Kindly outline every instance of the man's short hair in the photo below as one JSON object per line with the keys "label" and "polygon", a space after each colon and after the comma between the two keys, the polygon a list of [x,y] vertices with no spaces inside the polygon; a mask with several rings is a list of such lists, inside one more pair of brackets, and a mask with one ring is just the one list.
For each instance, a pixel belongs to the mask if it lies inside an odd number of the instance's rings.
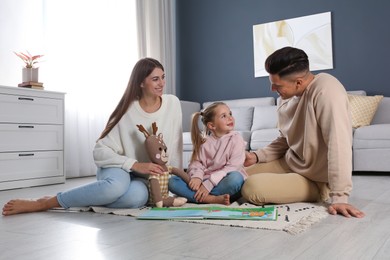
{"label": "man's short hair", "polygon": [[302,50],[297,48],[289,47],[285,47],[277,50],[268,57],[265,62],[265,68],[268,73],[273,75],[277,74],[281,77],[295,73],[301,72],[305,72],[309,70],[309,62],[307,54]]}

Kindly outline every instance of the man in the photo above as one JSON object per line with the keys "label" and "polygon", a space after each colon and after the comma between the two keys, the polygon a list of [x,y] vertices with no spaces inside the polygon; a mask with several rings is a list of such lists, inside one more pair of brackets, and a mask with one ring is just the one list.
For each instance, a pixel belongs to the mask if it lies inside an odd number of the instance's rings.
{"label": "man", "polygon": [[259,205],[270,203],[288,203],[304,201],[330,201],[328,209],[330,214],[341,214],[347,217],[364,217],[364,213],[349,204],[348,200],[352,187],[352,129],[348,98],[343,85],[334,77],[325,73],[314,75],[309,70],[309,62],[306,53],[302,50],[290,47],[286,47],[276,51],[265,60],[265,67],[269,75],[272,91],[276,91],[281,99],[278,105],[278,124],[281,135],[265,148],[246,154],[245,166],[249,166],[246,171],[250,176],[243,185],[242,192],[243,197],[252,203]]}

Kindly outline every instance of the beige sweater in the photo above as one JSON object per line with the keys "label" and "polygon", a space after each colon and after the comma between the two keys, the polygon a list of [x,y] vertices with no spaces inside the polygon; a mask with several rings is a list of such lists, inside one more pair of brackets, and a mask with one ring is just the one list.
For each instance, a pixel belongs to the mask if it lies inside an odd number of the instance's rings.
{"label": "beige sweater", "polygon": [[348,197],[352,189],[352,129],[348,98],[343,85],[334,77],[325,73],[319,73],[306,89],[301,97],[295,97],[281,101],[278,107],[278,116],[280,132],[280,136],[266,147],[257,151],[259,162],[267,162],[284,157],[291,170],[313,181],[329,184],[332,203],[348,203]]}

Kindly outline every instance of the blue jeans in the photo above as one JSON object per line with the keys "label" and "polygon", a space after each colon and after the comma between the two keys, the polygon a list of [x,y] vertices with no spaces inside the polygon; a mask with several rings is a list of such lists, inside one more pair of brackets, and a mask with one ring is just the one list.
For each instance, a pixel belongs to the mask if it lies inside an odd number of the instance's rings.
{"label": "blue jeans", "polygon": [[[240,172],[234,171],[229,173],[210,191],[210,195],[214,195],[216,196],[220,195],[229,194],[230,196],[230,200],[233,201],[237,199],[241,196],[240,191],[242,186],[244,182],[244,179]],[[172,176],[169,181],[169,190],[173,193],[181,197],[185,197],[188,201],[193,203],[197,203],[194,197],[196,192],[190,189],[188,185],[181,178],[176,176]]]}
{"label": "blue jeans", "polygon": [[120,168],[99,168],[97,172],[97,181],[86,185],[82,186],[63,192],[57,193],[57,199],[59,203],[63,208],[89,206],[103,206],[113,208],[135,208],[143,206],[147,203],[149,194],[148,193],[147,180],[133,175]]}

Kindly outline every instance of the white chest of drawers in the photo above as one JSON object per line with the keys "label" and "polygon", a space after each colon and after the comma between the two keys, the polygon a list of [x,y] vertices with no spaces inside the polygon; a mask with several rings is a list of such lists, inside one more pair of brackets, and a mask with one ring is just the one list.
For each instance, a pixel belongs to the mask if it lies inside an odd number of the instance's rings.
{"label": "white chest of drawers", "polygon": [[40,90],[0,86],[0,190],[35,186],[65,182],[64,159],[64,93]]}

